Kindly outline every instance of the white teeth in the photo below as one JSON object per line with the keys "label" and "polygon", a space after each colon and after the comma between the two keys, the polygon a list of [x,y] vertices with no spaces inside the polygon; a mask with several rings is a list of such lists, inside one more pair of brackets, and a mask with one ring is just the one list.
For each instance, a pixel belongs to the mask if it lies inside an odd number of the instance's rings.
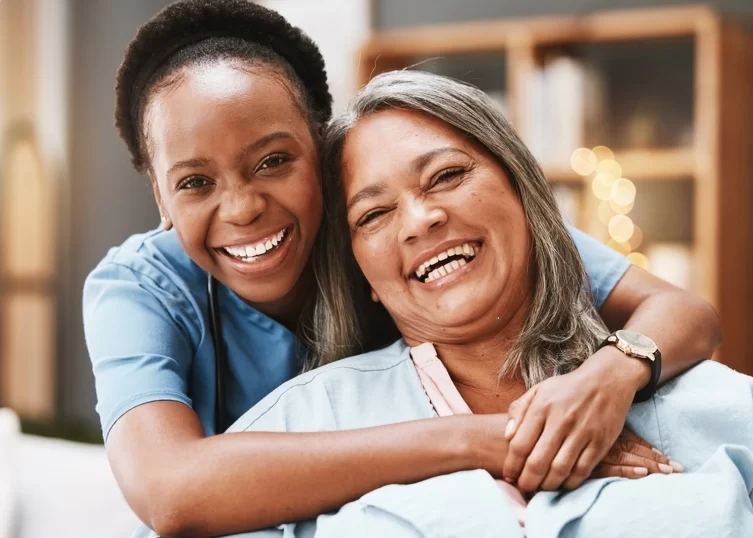
{"label": "white teeth", "polygon": [[270,239],[266,240],[265,242],[254,245],[243,246],[225,247],[224,250],[233,257],[240,258],[254,258],[263,254],[273,249],[282,241],[285,236],[286,230],[282,230]]}
{"label": "white teeth", "polygon": [[[476,256],[476,249],[467,242],[462,245],[450,248],[425,262],[418,267],[415,272],[415,276],[427,283],[444,276],[466,265],[472,259]],[[431,270],[432,266],[444,261],[453,256],[462,256],[461,258],[440,265]]]}

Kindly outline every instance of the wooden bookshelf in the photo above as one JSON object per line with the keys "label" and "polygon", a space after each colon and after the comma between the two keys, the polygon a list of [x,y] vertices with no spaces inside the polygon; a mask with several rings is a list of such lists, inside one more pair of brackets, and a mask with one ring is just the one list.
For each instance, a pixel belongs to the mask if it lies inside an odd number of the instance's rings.
{"label": "wooden bookshelf", "polygon": [[[721,351],[715,358],[739,370],[753,375],[753,348],[746,338],[753,325],[753,182],[750,177],[753,170],[753,32],[704,5],[647,9],[607,11],[580,16],[522,18],[418,27],[376,33],[361,50],[359,71],[361,85],[380,72],[411,67],[424,60],[491,54],[505,58],[499,68],[504,71],[507,114],[525,141],[531,143],[533,130],[531,81],[551,54],[569,54],[583,46],[598,51],[616,45],[639,47],[646,43],[680,40],[688,43],[690,78],[686,85],[693,98],[688,115],[690,136],[688,144],[665,144],[636,148],[614,148],[615,159],[622,167],[622,176],[634,181],[639,192],[655,184],[684,185],[692,192],[692,201],[676,212],[677,220],[689,220],[688,244],[692,257],[692,278],[689,287],[713,303],[722,319],[724,342]],[[583,190],[585,199],[589,177],[580,176],[562,159],[557,162],[541,162],[548,178],[555,185]],[[580,223],[594,222],[595,205],[592,200],[581,208]],[[656,80],[645,76],[645,85],[650,91]]]}

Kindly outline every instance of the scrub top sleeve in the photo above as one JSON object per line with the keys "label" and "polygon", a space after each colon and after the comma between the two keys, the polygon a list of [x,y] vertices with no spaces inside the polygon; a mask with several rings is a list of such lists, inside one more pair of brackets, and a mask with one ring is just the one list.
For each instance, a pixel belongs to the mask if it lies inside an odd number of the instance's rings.
{"label": "scrub top sleeve", "polygon": [[631,263],[628,259],[612,249],[573,227],[567,226],[577,247],[589,277],[593,299],[596,309],[600,310],[608,297],[629,268]]}
{"label": "scrub top sleeve", "polygon": [[187,393],[188,380],[194,349],[185,327],[177,321],[186,315],[187,300],[181,301],[177,288],[171,291],[148,276],[125,266],[114,263],[107,263],[100,266],[89,275],[84,287],[83,305],[85,334],[96,383],[97,407],[105,441],[115,422],[129,410],[148,402],[170,400],[192,405]]}

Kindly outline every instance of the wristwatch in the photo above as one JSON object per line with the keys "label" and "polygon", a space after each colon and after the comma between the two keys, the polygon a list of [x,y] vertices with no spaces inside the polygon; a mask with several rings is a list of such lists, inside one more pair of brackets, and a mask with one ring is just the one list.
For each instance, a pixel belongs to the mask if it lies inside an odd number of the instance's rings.
{"label": "wristwatch", "polygon": [[619,330],[609,335],[600,345],[599,349],[607,345],[613,345],[618,349],[628,356],[644,360],[649,362],[651,367],[651,377],[649,383],[635,394],[634,402],[642,402],[651,398],[655,392],[657,388],[661,373],[661,353],[654,341],[642,334],[634,331],[624,330]]}

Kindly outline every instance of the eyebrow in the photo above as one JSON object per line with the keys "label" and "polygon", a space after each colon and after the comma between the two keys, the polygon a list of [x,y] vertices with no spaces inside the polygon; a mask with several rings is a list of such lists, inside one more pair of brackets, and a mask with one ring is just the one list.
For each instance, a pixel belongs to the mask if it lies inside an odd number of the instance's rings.
{"label": "eyebrow", "polygon": [[350,211],[353,206],[366,199],[378,196],[384,193],[386,189],[386,186],[384,182],[380,182],[366,187],[353,196],[347,204],[347,211]]}
{"label": "eyebrow", "polygon": [[[294,139],[293,135],[289,132],[285,131],[278,131],[269,134],[246,146],[239,152],[239,161],[243,159],[249,154],[262,148],[274,140],[285,139]],[[195,158],[176,162],[167,171],[168,176],[177,170],[184,169],[189,169],[196,168],[208,165],[212,159],[204,158]]]}
{"label": "eyebrow", "polygon": [[414,159],[410,166],[412,173],[421,173],[432,160],[441,155],[447,153],[466,153],[457,148],[451,147],[443,147],[441,148],[437,148],[427,152]]}

